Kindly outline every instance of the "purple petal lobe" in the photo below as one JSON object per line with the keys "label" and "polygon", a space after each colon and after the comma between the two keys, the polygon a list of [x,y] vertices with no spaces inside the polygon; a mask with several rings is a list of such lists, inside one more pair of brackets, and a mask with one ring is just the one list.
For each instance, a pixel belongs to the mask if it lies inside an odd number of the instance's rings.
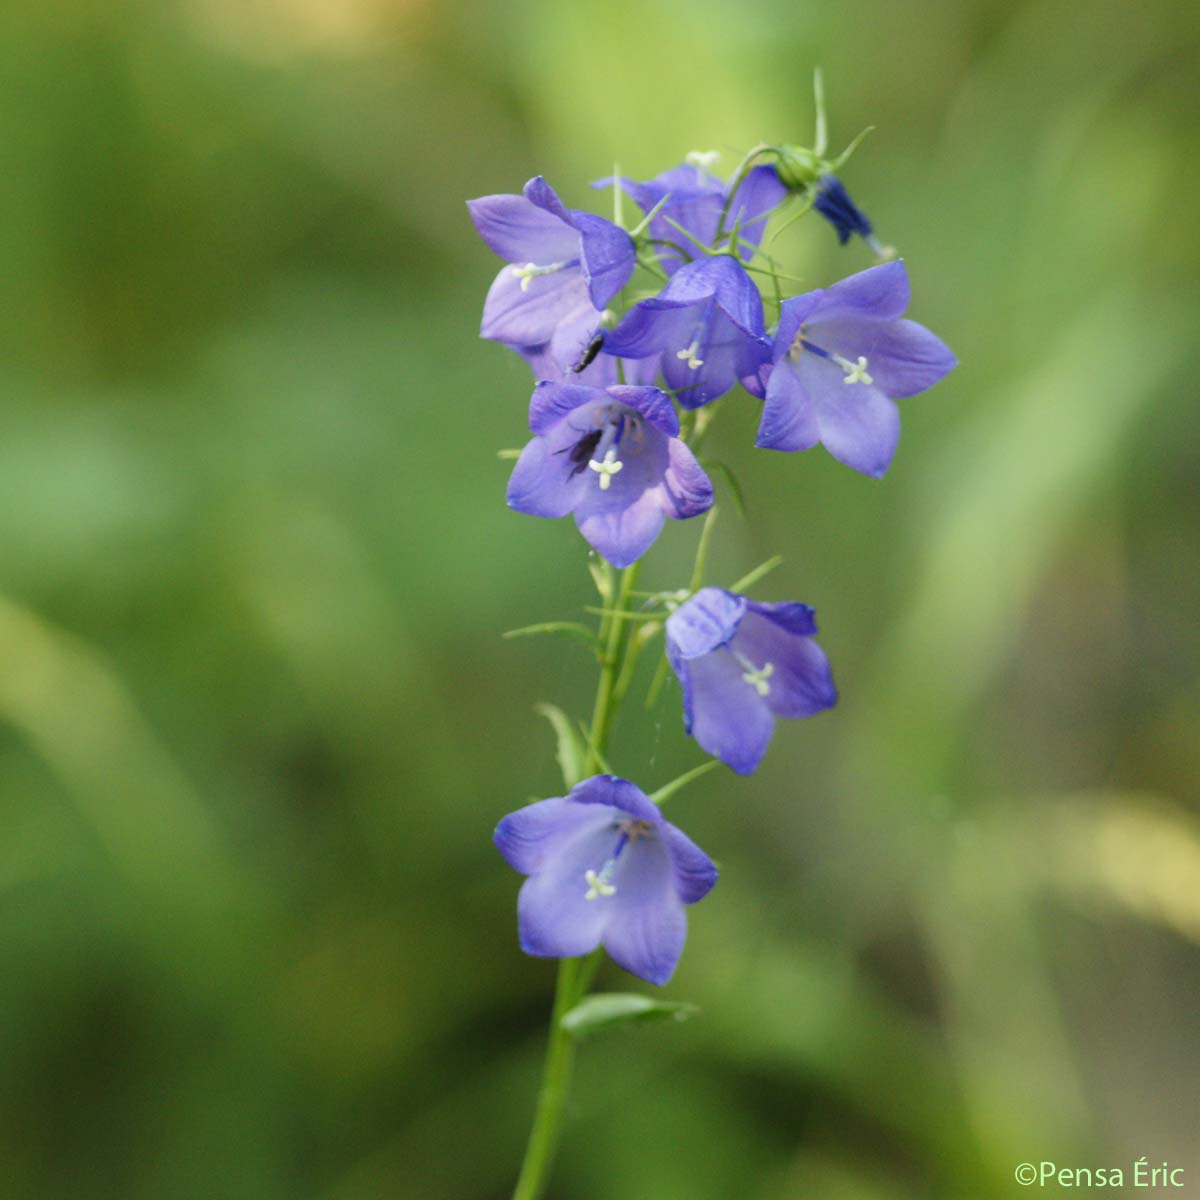
{"label": "purple petal lobe", "polygon": [[661,484],[662,504],[667,514],[675,519],[687,519],[701,514],[711,508],[715,496],[711,481],[689,448],[681,440],[673,438],[668,444],[668,465]]}
{"label": "purple petal lobe", "polygon": [[[739,237],[744,241],[758,246],[766,226],[767,215],[787,196],[787,190],[780,180],[773,166],[763,165],[752,169],[744,179],[733,199],[725,223],[725,232],[731,232],[738,223]],[[748,261],[752,252],[747,248],[738,251],[741,256]]]}
{"label": "purple petal lobe", "polygon": [[806,390],[794,365],[786,357],[773,368],[767,385],[765,402],[756,442],[757,447],[785,451],[801,451],[813,447],[821,438],[816,408]]}
{"label": "purple petal lobe", "polygon": [[572,413],[584,405],[595,403],[603,404],[607,399],[606,393],[601,389],[569,382],[540,381],[534,389],[530,402],[529,421],[531,432],[537,435],[547,434],[554,430]]}
{"label": "purple petal lobe", "polygon": [[522,346],[540,345],[550,341],[565,313],[576,313],[582,304],[590,304],[586,283],[578,266],[569,266],[556,272],[523,280],[513,274],[513,268],[505,267],[494,280],[485,301],[481,331],[481,337]]}
{"label": "purple petal lobe", "polygon": [[603,933],[603,944],[614,961],[632,974],[660,986],[666,983],[674,972],[686,940],[686,918],[683,902],[676,892],[672,864],[666,849],[657,836],[633,841],[626,849],[614,878],[617,893],[610,898],[612,916]]}
{"label": "purple petal lobe", "polygon": [[692,735],[701,747],[740,774],[750,774],[757,768],[770,742],[773,733],[774,719],[766,702],[743,677],[745,669],[727,647],[689,661],[692,702]]}
{"label": "purple petal lobe", "polygon": [[622,508],[603,507],[588,497],[576,507],[576,520],[581,533],[593,548],[612,565],[620,569],[629,566],[645,553],[661,531],[666,516],[655,494],[649,492]]}
{"label": "purple petal lobe", "polygon": [[666,637],[682,659],[692,659],[705,655],[726,644],[733,638],[746,611],[746,598],[715,587],[705,587],[668,617],[666,624]]}
{"label": "purple petal lobe", "polygon": [[676,893],[687,904],[696,903],[711,891],[718,878],[718,871],[712,861],[695,843],[672,824],[664,822],[661,835],[671,860]]}
{"label": "purple petal lobe", "polygon": [[615,400],[641,413],[653,427],[672,438],[677,437],[680,431],[678,419],[669,397],[657,387],[644,386],[617,385],[608,389],[608,394]]}
{"label": "purple petal lobe", "polygon": [[625,814],[656,825],[662,823],[663,819],[660,811],[639,787],[631,782],[615,775],[603,774],[590,777],[576,785],[569,794],[568,799],[574,804],[608,806]]}
{"label": "purple petal lobe", "polygon": [[913,396],[933,386],[958,364],[955,356],[943,342],[921,324],[903,319],[882,321],[859,317],[844,317],[831,320],[819,319],[812,323],[812,339],[824,348],[834,351],[853,361],[860,355],[866,357],[874,386],[887,396],[896,399]]}
{"label": "purple petal lobe", "polygon": [[831,320],[837,317],[856,316],[887,320],[900,317],[909,305],[910,293],[907,271],[901,259],[872,267],[842,280],[825,290],[820,303],[810,316],[812,322]]}
{"label": "purple petal lobe", "polygon": [[861,382],[848,384],[841,368],[810,353],[804,353],[798,365],[800,378],[815,406],[823,444],[837,460],[867,475],[880,478],[886,471],[895,453],[900,431],[899,411],[895,404],[876,387]]}
{"label": "purple petal lobe", "polygon": [[524,264],[530,262],[540,265],[577,258],[579,253],[579,233],[559,216],[521,196],[500,194],[483,197],[467,202],[470,215],[481,237],[496,254],[507,262]]}
{"label": "purple petal lobe", "polygon": [[566,797],[556,797],[531,804],[504,817],[495,830],[494,843],[510,866],[524,874],[531,874],[539,870],[558,848],[590,824],[595,824],[594,814],[572,803]]}
{"label": "purple petal lobe", "polygon": [[585,212],[576,212],[571,215],[582,236],[582,266],[589,285],[590,296],[595,309],[603,309],[628,280],[634,269],[636,258],[633,242],[626,232],[607,220]]}
{"label": "purple petal lobe", "polygon": [[[792,718],[809,717],[834,705],[838,697],[826,656],[812,636],[799,636],[760,612],[749,611],[741,625],[732,647],[758,669],[770,664],[770,674],[765,682],[768,690],[764,698],[767,706],[776,716]],[[784,620],[792,619],[785,613]]]}

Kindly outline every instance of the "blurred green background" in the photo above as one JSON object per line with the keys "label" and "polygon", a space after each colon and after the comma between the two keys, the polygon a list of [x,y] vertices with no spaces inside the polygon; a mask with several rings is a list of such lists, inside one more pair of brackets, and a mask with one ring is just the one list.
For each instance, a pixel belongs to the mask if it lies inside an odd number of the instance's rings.
{"label": "blurred green background", "polygon": [[[843,173],[851,191],[909,263],[916,316],[955,347],[963,366],[932,393],[906,403],[901,451],[885,482],[865,481],[826,456],[754,452],[755,403],[730,400],[708,444],[746,484],[748,520],[725,503],[712,554],[714,581],[728,582],[778,550],[788,559],[757,594],[812,602],[844,696],[834,713],[782,728],[758,777],[713,774],[672,801],[673,814],[723,865],[722,886],[700,907],[670,996],[700,1004],[700,1019],[613,1037],[583,1053],[554,1198],[891,1200],[1014,1196],[1018,1162],[1118,1168],[1167,1160],[1200,1188],[1200,731],[1197,532],[1197,7],[1177,1],[833,0],[540,0],[450,5],[421,0],[21,0],[4,8],[0,196],[5,396],[0,453],[0,1189],[6,1199],[500,1200],[512,1184],[534,1098],[554,967],[516,950],[517,881],[489,844],[500,815],[559,788],[551,732],[531,711],[539,699],[586,712],[594,670],[573,645],[499,639],[505,628],[573,616],[594,598],[574,525],[509,514],[497,449],[521,445],[530,380],[521,361],[476,337],[483,295],[499,265],[473,233],[462,202],[545,173],[573,206],[608,203],[585,186],[612,167],[647,178],[694,149],[720,148],[726,172],[753,141],[809,139],[811,68],[824,66],[835,148],[868,123],[879,127]],[[614,737],[614,767],[654,787],[697,761],[672,690],[647,714],[636,691]],[[813,216],[780,238],[793,271],[818,286],[871,264]],[[642,577],[653,587],[683,583],[698,530],[669,527]],[[601,988],[642,987],[609,965]]]}

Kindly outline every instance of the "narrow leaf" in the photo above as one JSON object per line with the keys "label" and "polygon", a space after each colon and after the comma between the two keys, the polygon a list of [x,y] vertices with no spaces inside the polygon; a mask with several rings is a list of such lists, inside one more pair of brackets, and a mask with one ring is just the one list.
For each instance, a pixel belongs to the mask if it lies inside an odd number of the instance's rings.
{"label": "narrow leaf", "polygon": [[699,1013],[698,1007],[690,1003],[667,1001],[636,993],[596,993],[585,998],[561,1017],[561,1026],[576,1039],[620,1028],[632,1024],[670,1019],[682,1021]]}
{"label": "narrow leaf", "polygon": [[559,621],[540,623],[507,631],[502,636],[506,639],[543,634],[564,634],[584,641],[599,655],[602,649],[600,642],[593,631],[580,623]]}
{"label": "narrow leaf", "polygon": [[557,758],[567,789],[572,788],[585,777],[587,758],[587,753],[567,716],[557,706],[542,703],[535,706],[535,711],[549,721],[557,738]]}

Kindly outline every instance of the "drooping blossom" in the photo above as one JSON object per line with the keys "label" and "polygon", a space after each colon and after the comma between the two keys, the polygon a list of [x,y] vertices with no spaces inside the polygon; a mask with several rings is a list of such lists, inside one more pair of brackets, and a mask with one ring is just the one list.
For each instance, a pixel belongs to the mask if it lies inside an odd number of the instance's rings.
{"label": "drooping blossom", "polygon": [[522,451],[508,484],[507,501],[511,508],[530,515],[555,518],[573,514],[584,538],[612,565],[624,568],[641,556],[658,535],[666,517],[685,519],[705,512],[713,502],[712,483],[679,436],[679,420],[668,397],[658,388],[642,386],[613,386],[603,389],[576,384],[545,381],[536,386],[530,404],[530,430],[535,436]]}
{"label": "drooping blossom", "polygon": [[636,262],[635,246],[627,233],[606,219],[586,212],[567,209],[545,179],[538,175],[526,184],[522,195],[492,195],[469,201],[467,207],[479,233],[492,250],[509,264],[496,277],[485,302],[480,336],[520,349],[554,346],[557,336],[564,357],[587,330],[595,328],[606,305],[630,278]]}
{"label": "drooping blossom", "polygon": [[[647,215],[666,199],[649,224],[648,233],[656,241],[663,269],[669,274],[700,253],[673,225],[681,226],[703,245],[713,247],[729,187],[703,168],[709,155],[692,154],[687,163],[671,169],[650,180],[639,182],[623,177],[612,177],[594,182],[593,187],[619,186]],[[747,262],[763,236],[768,214],[788,195],[773,166],[759,166],[748,171],[730,202],[722,231],[725,236],[737,228],[740,254]]]}
{"label": "drooping blossom", "polygon": [[685,729],[701,747],[742,775],[755,771],[772,739],[775,717],[799,718],[811,716],[836,704],[837,694],[826,657],[815,640],[816,628],[814,610],[801,603],[761,603],[719,588],[704,587],[668,617],[665,630],[668,660],[682,687]]}
{"label": "drooping blossom", "polygon": [[772,352],[773,365],[763,370],[765,403],[756,445],[782,451],[800,451],[822,442],[835,458],[863,474],[878,477],[886,472],[899,442],[900,418],[895,400],[915,395],[934,385],[957,364],[949,348],[925,327],[901,317],[910,302],[909,282],[903,262],[898,260],[853,275],[824,290],[817,290],[784,302]]}
{"label": "drooping blossom", "polygon": [[576,957],[602,946],[619,966],[653,984],[664,985],[674,972],[686,940],[686,905],[700,901],[714,886],[718,872],[709,858],[684,833],[663,818],[659,810],[635,784],[613,775],[597,775],[576,785],[567,796],[543,800],[505,816],[495,831],[494,843],[511,867],[528,876],[518,895],[519,944],[527,954],[544,957]]}
{"label": "drooping blossom", "polygon": [[837,233],[839,244],[845,245],[852,235],[857,233],[880,258],[889,258],[896,252],[892,249],[882,245],[876,237],[870,220],[854,202],[840,180],[832,174],[824,174],[816,181],[813,208],[831,224]]}
{"label": "drooping blossom", "polygon": [[732,255],[720,254],[683,265],[675,273],[656,297],[639,302],[606,338],[605,353],[639,360],[656,355],[664,378],[683,406],[697,409],[728,392],[741,379],[753,378],[770,357],[770,344],[765,335],[761,294]]}

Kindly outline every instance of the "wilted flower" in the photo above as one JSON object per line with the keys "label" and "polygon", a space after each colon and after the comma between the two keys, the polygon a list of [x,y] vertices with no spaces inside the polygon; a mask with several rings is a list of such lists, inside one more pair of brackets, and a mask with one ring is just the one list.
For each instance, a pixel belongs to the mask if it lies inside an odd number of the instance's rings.
{"label": "wilted flower", "polygon": [[770,344],[765,336],[761,296],[739,263],[731,255],[721,254],[686,264],[673,275],[658,296],[638,303],[606,338],[605,352],[638,360],[657,354],[664,378],[683,406],[694,410],[727,393],[739,379],[751,378],[770,358]]}
{"label": "wilted flower", "polygon": [[508,483],[507,502],[512,509],[535,516],[560,517],[573,513],[582,534],[605,560],[624,568],[641,556],[656,538],[667,516],[682,520],[705,512],[714,501],[711,482],[679,435],[679,420],[668,397],[659,388],[640,386],[613,386],[605,389],[548,381],[537,384],[530,403],[530,428],[535,436],[524,448]]}
{"label": "wilted flower", "polygon": [[546,957],[576,957],[603,945],[617,965],[657,986],[668,982],[681,955],[686,936],[686,906],[703,898],[717,882],[717,870],[709,858],[675,826],[664,820],[656,805],[633,783],[613,775],[598,775],[577,784],[567,796],[539,801],[506,816],[496,828],[494,842],[510,866],[528,876],[518,896],[519,943],[527,954]]}
{"label": "wilted flower", "polygon": [[840,244],[845,245],[853,233],[859,235],[880,258],[891,257],[896,251],[880,244],[873,231],[873,227],[866,215],[856,205],[839,179],[831,174],[825,174],[817,181],[813,208],[819,213],[834,227]]}
{"label": "wilted flower", "polygon": [[827,659],[815,640],[816,626],[813,609],[801,603],[760,603],[718,588],[705,587],[670,615],[666,623],[667,656],[682,687],[685,729],[707,751],[742,775],[754,772],[770,743],[776,717],[799,718],[811,716],[835,704],[837,695]]}
{"label": "wilted flower", "polygon": [[467,203],[478,232],[492,250],[509,263],[494,281],[486,299],[480,336],[516,347],[541,347],[551,343],[561,325],[575,326],[598,324],[601,311],[628,280],[635,266],[635,248],[629,235],[614,224],[593,214],[565,208],[552,187],[540,175],[528,181],[521,196],[507,194],[486,196]]}
{"label": "wilted flower", "polygon": [[944,343],[920,324],[900,318],[909,303],[909,282],[902,260],[868,269],[823,289],[784,301],[772,351],[773,365],[766,369],[765,403],[756,445],[783,451],[805,450],[821,441],[836,459],[867,475],[882,476],[891,462],[899,439],[900,417],[894,399],[910,397],[934,385],[956,365],[956,358]]}

